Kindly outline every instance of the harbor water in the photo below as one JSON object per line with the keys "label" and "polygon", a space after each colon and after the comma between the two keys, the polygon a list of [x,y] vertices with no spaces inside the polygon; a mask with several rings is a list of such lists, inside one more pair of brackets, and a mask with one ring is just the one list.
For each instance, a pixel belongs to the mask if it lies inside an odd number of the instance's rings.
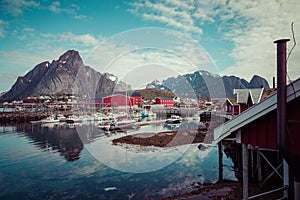
{"label": "harbor water", "polygon": [[[189,191],[202,184],[216,182],[218,178],[218,158],[217,147],[211,145],[203,150],[198,149],[198,144],[193,144],[167,148],[149,147],[142,147],[131,145],[113,145],[111,140],[128,134],[143,133],[155,133],[166,129],[162,124],[149,125],[123,133],[106,134],[93,123],[87,124],[33,124],[25,123],[12,126],[0,126],[0,199],[157,199]],[[224,179],[235,180],[232,161],[223,156],[224,162]]]}

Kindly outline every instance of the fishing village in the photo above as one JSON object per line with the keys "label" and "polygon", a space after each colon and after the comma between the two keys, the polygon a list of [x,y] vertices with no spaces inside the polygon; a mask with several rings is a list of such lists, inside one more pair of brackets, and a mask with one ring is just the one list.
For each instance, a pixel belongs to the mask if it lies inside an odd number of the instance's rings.
{"label": "fishing village", "polygon": [[300,0],[252,1],[226,0],[203,1],[199,0],[113,0],[109,1],[79,0],[74,1],[24,0],[1,0],[0,8],[0,200],[237,200],[300,200],[300,50],[299,46],[300,28]]}
{"label": "fishing village", "polygon": [[[235,97],[204,100],[181,98],[169,92],[167,97],[156,96],[152,99],[146,99],[138,91],[107,95],[99,99],[90,99],[85,96],[63,95],[29,97],[21,101],[6,102],[1,104],[0,118],[3,128],[8,124],[20,123],[39,124],[47,128],[62,126],[67,123],[71,126],[81,126],[81,124],[92,124],[97,127],[99,134],[103,134],[108,137],[112,136],[111,145],[132,145],[163,148],[192,144],[197,144],[199,151],[207,149],[209,145],[218,147],[218,181],[213,183],[205,183],[193,182],[191,191],[170,196],[162,199],[200,199],[205,196],[215,199],[271,199],[292,196],[297,197],[297,183],[298,152],[295,130],[300,126],[296,123],[299,118],[299,109],[295,109],[299,104],[299,79],[286,87],[275,88],[275,77],[271,88],[234,89]],[[223,176],[223,154],[233,162],[232,170],[236,180],[226,180]],[[165,128],[159,131],[136,133],[130,130],[138,130],[141,126],[161,125]],[[278,54],[278,70],[285,70],[285,55]],[[284,131],[287,124],[279,125],[283,121],[289,123],[289,135],[287,140],[287,135],[276,131],[276,126]],[[68,160],[76,160],[80,158],[78,150],[67,153]],[[276,113],[277,107],[289,111],[285,117]],[[277,85],[282,85],[286,81],[283,76],[279,75]],[[280,147],[284,149],[286,158],[279,156]],[[286,40],[277,40],[281,52],[281,45],[285,44]],[[276,142],[276,137],[280,137],[284,144]],[[285,149],[286,144],[290,146],[288,150]],[[289,166],[287,159],[292,159]],[[156,91],[156,95],[166,93],[160,93]],[[121,133],[126,135],[117,136]],[[293,139],[293,144],[289,143]]]}

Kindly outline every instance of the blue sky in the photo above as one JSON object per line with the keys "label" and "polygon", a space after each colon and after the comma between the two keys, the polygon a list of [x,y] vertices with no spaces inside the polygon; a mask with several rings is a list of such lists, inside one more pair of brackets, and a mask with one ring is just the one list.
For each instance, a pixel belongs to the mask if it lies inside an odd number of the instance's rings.
{"label": "blue sky", "polygon": [[[63,53],[69,49],[78,49],[85,62],[101,72],[106,71],[118,75],[124,68],[129,69],[129,65],[150,66],[157,72],[159,67],[167,69],[160,74],[168,75],[166,71],[174,70],[173,75],[191,72],[202,68],[220,75],[234,75],[242,77],[249,81],[255,73],[266,78],[269,82],[276,73],[275,67],[276,61],[274,40],[281,38],[292,38],[291,23],[294,22],[295,39],[299,43],[300,29],[300,1],[296,0],[257,0],[249,1],[227,0],[199,1],[195,0],[162,0],[158,1],[146,0],[131,1],[127,0],[87,0],[83,1],[77,0],[54,1],[40,0],[0,0],[0,91],[7,91],[18,77],[22,76],[40,62],[47,60],[56,60]],[[144,28],[149,31],[148,27],[155,27],[170,31],[178,36],[170,36],[169,40],[176,40],[176,44],[172,48],[170,43],[158,36],[159,43],[165,44],[154,49],[139,51],[131,49],[130,53],[119,57],[117,53],[125,44],[132,47],[131,39],[128,39],[130,34],[140,33],[140,40],[144,40],[144,44],[139,46],[145,47],[148,38],[139,31]],[[296,80],[300,75],[300,57],[300,48],[297,44],[289,59],[288,71],[291,78]],[[102,64],[92,59],[96,51],[98,56],[102,53],[103,57],[109,54],[111,58],[117,57],[109,67],[97,66]],[[199,54],[208,56],[215,69],[208,68],[205,62],[193,62],[193,58],[198,59],[204,59]],[[164,78],[164,76],[159,77],[158,73],[152,73],[153,77]],[[288,44],[288,50],[292,49],[293,41]],[[177,51],[181,46],[184,50]],[[149,60],[145,64],[141,61]],[[198,48],[193,44],[197,42]],[[193,63],[193,67],[187,67]],[[131,72],[136,68],[130,68]],[[126,38],[123,42],[121,38]],[[102,51],[98,51],[99,47]]]}

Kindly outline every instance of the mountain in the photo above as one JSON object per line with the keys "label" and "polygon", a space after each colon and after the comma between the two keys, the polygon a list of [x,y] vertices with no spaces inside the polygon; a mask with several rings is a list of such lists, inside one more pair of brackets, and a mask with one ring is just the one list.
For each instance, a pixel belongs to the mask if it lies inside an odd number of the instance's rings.
{"label": "mountain", "polygon": [[48,94],[83,94],[92,96],[96,94],[108,94],[112,93],[118,81],[118,79],[111,76],[101,74],[89,66],[85,66],[78,52],[74,50],[69,50],[51,63],[47,61],[41,63],[36,66],[24,76],[18,78],[15,83],[9,91],[0,97],[0,102],[24,99],[29,96]]}
{"label": "mountain", "polygon": [[136,90],[134,91],[137,92],[142,96],[145,101],[150,101],[156,98],[157,97],[161,97],[172,98],[176,96],[176,94],[170,91],[164,90],[156,89],[146,88],[148,89]]}
{"label": "mountain", "polygon": [[267,81],[261,77],[257,75],[254,75],[251,80],[250,83],[251,87],[256,88],[263,88],[261,87],[265,88],[269,88],[269,85]]}
{"label": "mountain", "polygon": [[210,73],[204,70],[200,70],[195,72],[191,74],[180,75],[176,77],[171,77],[163,81],[158,85],[156,81],[147,85],[147,88],[155,88],[159,89],[164,88],[173,92],[177,94],[182,97],[203,99],[212,98],[217,98],[224,97],[224,93],[228,97],[233,97],[233,89],[254,88],[259,88],[263,87],[265,88],[269,88],[268,82],[263,78],[256,75],[252,78],[250,82],[235,76],[224,76],[222,77],[218,75]]}
{"label": "mountain", "polygon": [[[100,96],[104,94],[111,94],[118,91],[131,90],[130,86],[118,80],[118,77],[108,73],[103,74],[84,64],[78,52],[74,50],[69,50],[59,57],[59,59],[51,62],[47,61],[41,63],[36,66],[24,76],[19,77],[10,90],[0,96],[0,102],[25,99],[30,96],[34,96],[56,94],[71,94],[95,96]],[[255,75],[250,82],[235,76],[221,76],[210,73],[206,71],[201,70],[190,74],[180,75],[176,77],[171,77],[161,82],[156,80],[147,85],[147,89],[155,89],[166,90],[172,92],[164,95],[170,95],[174,93],[182,97],[195,98],[201,99],[210,98],[224,97],[224,92],[228,98],[233,96],[233,89],[238,88],[253,88],[262,87],[269,88],[267,81],[261,77]],[[150,91],[151,96],[159,95]]]}

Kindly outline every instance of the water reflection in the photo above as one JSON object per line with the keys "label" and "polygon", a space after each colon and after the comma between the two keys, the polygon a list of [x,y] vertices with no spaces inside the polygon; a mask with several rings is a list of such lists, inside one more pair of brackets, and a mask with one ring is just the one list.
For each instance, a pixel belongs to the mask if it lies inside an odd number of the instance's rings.
{"label": "water reflection", "polygon": [[47,125],[35,124],[17,124],[16,127],[18,132],[22,132],[31,140],[33,145],[45,150],[50,150],[59,152],[67,161],[74,161],[80,159],[80,155],[84,145],[82,144],[85,142],[89,142],[98,136],[96,132],[92,130],[92,126],[88,125],[82,125],[79,127],[87,131],[81,131],[81,133],[86,133],[79,136],[77,131],[75,127],[77,125],[59,124],[51,124]]}
{"label": "water reflection", "polygon": [[[138,149],[138,152],[127,152],[131,150],[134,151],[137,149],[129,146],[125,146],[125,149],[118,146],[112,145],[111,140],[120,137],[127,135],[139,133],[156,133],[168,130],[191,130],[189,129],[199,130],[199,125],[196,123],[183,123],[177,126],[155,125],[144,126],[138,129],[119,132],[110,132],[108,133],[98,128],[96,123],[82,123],[74,124],[60,123],[38,124],[33,124],[25,123],[25,124],[16,124],[16,132],[22,133],[30,140],[33,145],[42,149],[42,150],[58,152],[68,161],[74,161],[80,159],[81,153],[85,144],[89,151],[95,158],[106,164],[112,162],[116,163],[116,157],[120,156],[123,157],[125,152],[127,162],[127,154],[132,156],[132,162],[136,165],[135,159],[141,160],[151,160],[152,167],[158,163],[163,161],[170,160],[166,163],[170,163],[175,160],[184,153],[188,146],[172,149],[163,149],[158,152],[151,147],[148,149],[145,147]],[[123,169],[124,162],[117,165],[122,165],[118,168]],[[193,138],[189,138],[191,143],[194,137],[193,134]],[[114,168],[117,166],[107,165]],[[109,162],[105,160],[109,158]],[[149,165],[149,162],[144,165]]]}
{"label": "water reflection", "polygon": [[[111,145],[111,139],[126,133],[118,133],[108,137],[94,124],[76,124],[70,126],[66,124],[53,124],[49,126],[38,124],[19,124],[14,127],[4,127],[3,132],[0,136],[0,199],[19,199],[21,193],[23,199],[126,199],[134,195],[133,199],[157,199],[191,190],[195,184],[202,184],[216,181],[218,177],[217,148],[208,146],[202,150],[198,150],[198,144],[174,147],[174,149],[160,150],[149,147],[148,151],[144,148],[138,148],[132,149],[132,147]],[[133,171],[134,167],[140,167],[139,171],[144,171],[148,167],[155,168],[159,170],[143,173],[129,173],[115,170],[104,165],[93,157],[89,149],[101,154],[103,159],[110,158],[118,164],[129,167],[129,171]],[[174,153],[179,152],[181,148],[186,148],[183,154],[165,167],[158,169],[157,164],[162,160],[170,159]],[[137,132],[144,133],[163,130],[163,126],[142,126]],[[233,179],[234,172],[224,168],[224,178]],[[144,158],[143,160],[135,159],[133,150],[139,150],[136,154]],[[224,165],[232,166],[231,160],[224,160]],[[121,148],[123,149],[119,157],[114,151]],[[188,124],[186,128],[193,128],[194,124]],[[134,134],[135,132],[129,132],[126,134]]]}

